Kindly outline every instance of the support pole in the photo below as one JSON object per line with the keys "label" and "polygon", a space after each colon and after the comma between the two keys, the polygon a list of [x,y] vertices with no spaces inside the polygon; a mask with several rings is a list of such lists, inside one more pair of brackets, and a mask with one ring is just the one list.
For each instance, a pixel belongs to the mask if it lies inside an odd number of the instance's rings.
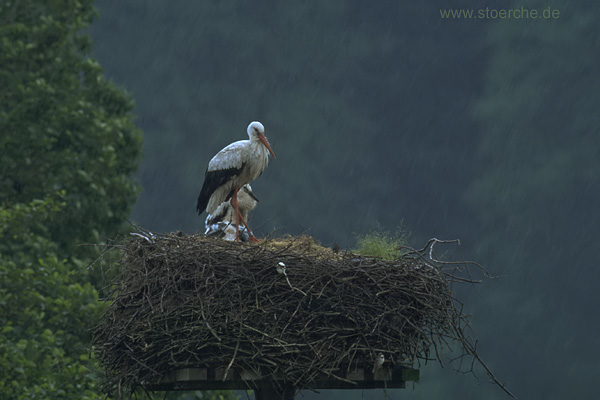
{"label": "support pole", "polygon": [[277,387],[270,385],[261,385],[261,387],[254,391],[255,395],[255,400],[293,400],[295,396],[295,388],[290,385],[286,385],[282,387]]}

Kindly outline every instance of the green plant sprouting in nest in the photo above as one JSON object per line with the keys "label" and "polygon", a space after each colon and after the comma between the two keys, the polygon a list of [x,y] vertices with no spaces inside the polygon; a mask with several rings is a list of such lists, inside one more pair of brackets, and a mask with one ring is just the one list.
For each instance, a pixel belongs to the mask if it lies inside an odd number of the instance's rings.
{"label": "green plant sprouting in nest", "polygon": [[357,246],[356,253],[364,256],[375,257],[387,260],[394,260],[404,254],[408,241],[409,234],[400,227],[395,233],[385,232],[371,232],[357,239]]}

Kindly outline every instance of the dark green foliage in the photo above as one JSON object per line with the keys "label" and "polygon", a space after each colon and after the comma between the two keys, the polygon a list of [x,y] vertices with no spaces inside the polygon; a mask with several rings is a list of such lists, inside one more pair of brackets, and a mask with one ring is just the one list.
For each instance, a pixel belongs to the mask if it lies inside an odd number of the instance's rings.
{"label": "dark green foliage", "polygon": [[89,362],[90,327],[96,324],[104,306],[98,302],[97,290],[90,284],[86,282],[85,271],[78,270],[73,265],[57,256],[57,245],[48,238],[46,226],[55,222],[64,203],[51,197],[42,200],[38,199],[26,204],[20,203],[10,207],[0,207],[0,367],[1,371],[0,390],[3,399],[63,399],[67,398],[90,399],[100,398],[96,384],[96,378]]}
{"label": "dark green foliage", "polygon": [[2,157],[0,164],[0,204],[26,203],[34,199],[39,199],[58,190],[64,190],[66,205],[60,212],[61,216],[48,226],[52,239],[58,244],[62,254],[81,253],[76,244],[98,242],[99,238],[114,235],[128,216],[130,208],[136,196],[137,188],[130,178],[137,167],[141,153],[141,135],[132,122],[133,101],[111,83],[106,81],[97,62],[89,58],[90,39],[81,32],[94,17],[92,1],[48,2],[21,1],[0,4],[0,40],[2,47],[0,54],[0,122]]}
{"label": "dark green foliage", "polygon": [[89,360],[90,330],[96,323],[103,309],[85,266],[97,256],[95,248],[80,244],[95,243],[120,231],[139,190],[131,178],[137,167],[141,153],[141,135],[133,124],[132,100],[103,77],[100,65],[88,57],[91,41],[82,31],[95,15],[91,1],[22,1],[0,2],[0,346],[0,391],[2,399],[101,399],[93,360]]}

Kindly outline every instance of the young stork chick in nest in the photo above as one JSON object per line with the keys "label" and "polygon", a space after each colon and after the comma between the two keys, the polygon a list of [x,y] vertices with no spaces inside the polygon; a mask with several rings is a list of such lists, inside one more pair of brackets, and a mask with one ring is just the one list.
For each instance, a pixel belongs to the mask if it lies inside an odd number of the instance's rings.
{"label": "young stork chick in nest", "polygon": [[[236,241],[236,229],[235,225],[236,217],[234,209],[229,201],[223,201],[214,212],[208,215],[205,221],[206,229],[205,234],[209,236],[215,236],[230,241]],[[247,222],[248,213],[254,209],[259,201],[257,197],[253,194],[250,184],[244,184],[238,192],[238,208],[243,219]],[[243,224],[238,227],[240,234],[240,240],[245,242],[248,241],[253,232],[249,232]]]}

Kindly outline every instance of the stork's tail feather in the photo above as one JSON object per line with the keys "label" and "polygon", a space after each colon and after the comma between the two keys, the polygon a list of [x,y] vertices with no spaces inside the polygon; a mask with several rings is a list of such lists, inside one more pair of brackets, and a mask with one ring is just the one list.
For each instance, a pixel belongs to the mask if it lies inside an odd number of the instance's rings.
{"label": "stork's tail feather", "polygon": [[198,214],[201,215],[205,210],[208,204],[211,194],[212,193],[206,193],[207,191],[203,187],[201,192],[198,198],[197,205],[196,209],[197,209]]}

